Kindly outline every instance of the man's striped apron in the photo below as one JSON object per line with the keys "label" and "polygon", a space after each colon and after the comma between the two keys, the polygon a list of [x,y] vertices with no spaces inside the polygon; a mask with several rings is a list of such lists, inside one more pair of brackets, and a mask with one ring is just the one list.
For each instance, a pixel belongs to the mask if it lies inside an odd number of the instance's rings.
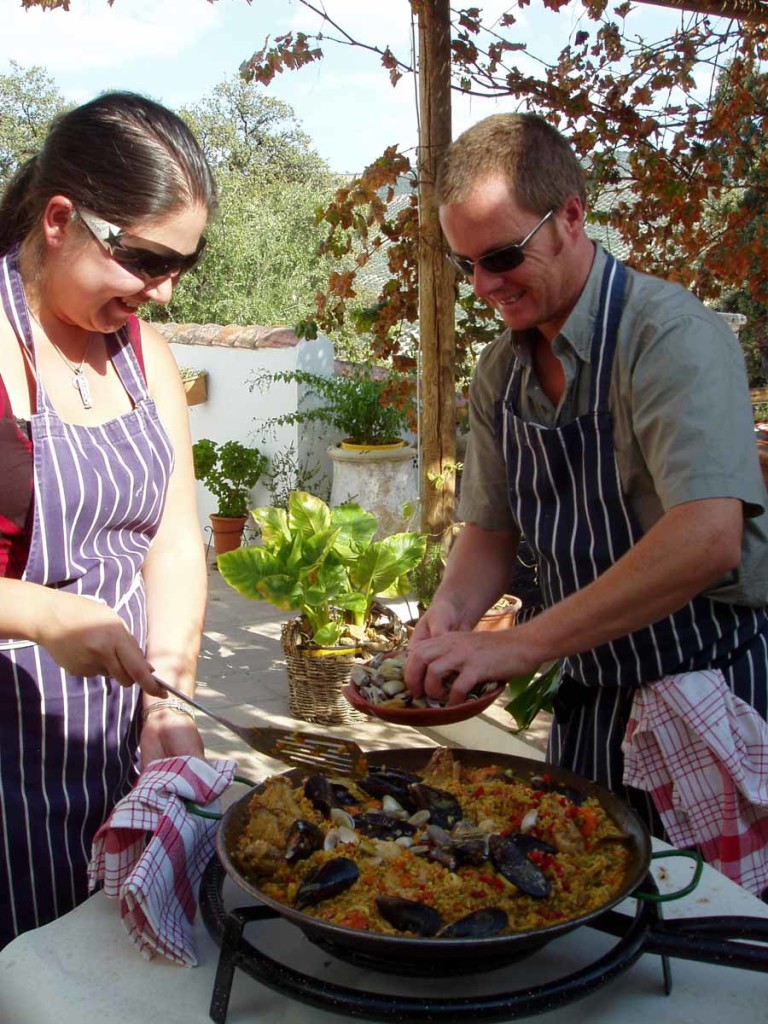
{"label": "man's striped apron", "polygon": [[[28,642],[0,641],[0,814],[3,826],[0,850],[0,947],[16,934],[45,923],[73,908],[87,896],[86,870],[95,831],[136,779],[139,688],[125,689],[107,677],[77,678],[60,669],[44,649]],[[146,606],[141,568],[160,521],[173,462],[171,443],[155,411],[126,328],[105,338],[110,357],[134,405],[133,411],[94,427],[63,423],[54,411],[38,376],[35,412],[31,422],[34,460],[34,519],[29,556],[23,579],[101,601],[117,611],[142,648],[146,641]],[[0,261],[0,295],[9,321],[34,366],[34,343],[15,250]]]}
{"label": "man's striped apron", "polygon": [[[608,569],[642,537],[642,531],[622,491],[615,455],[609,392],[626,276],[624,266],[609,256],[602,281],[600,304],[591,346],[592,375],[589,412],[562,427],[548,428],[520,419],[515,410],[521,382],[521,365],[514,361],[500,401],[500,429],[509,486],[510,505],[524,537],[536,556],[545,608],[586,586]],[[647,796],[622,787],[623,758],[620,747],[626,729],[634,688],[671,674],[712,667],[721,668],[732,691],[768,718],[768,616],[765,611],[696,597],[678,612],[622,638],[563,661],[563,679],[555,701],[555,717],[549,745],[549,759],[625,795],[657,830],[658,820]]]}

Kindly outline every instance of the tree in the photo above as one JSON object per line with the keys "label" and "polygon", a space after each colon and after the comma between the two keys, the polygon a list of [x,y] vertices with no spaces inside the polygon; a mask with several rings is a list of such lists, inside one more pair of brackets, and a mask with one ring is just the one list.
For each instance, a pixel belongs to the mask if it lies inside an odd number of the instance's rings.
{"label": "tree", "polygon": [[329,275],[328,259],[318,253],[322,235],[316,223],[316,209],[328,202],[338,181],[313,149],[311,140],[302,130],[290,105],[267,96],[241,78],[235,77],[217,85],[210,96],[180,112],[200,140],[215,173],[220,200],[220,212],[208,228],[206,258],[181,281],[169,306],[152,311],[155,318],[189,322],[260,324],[295,324],[313,303],[315,294]]}
{"label": "tree", "polygon": [[764,387],[768,382],[768,306],[751,295],[748,285],[749,280],[761,272],[761,243],[759,235],[768,214],[768,191],[765,186],[766,145],[763,124],[765,110],[759,110],[746,97],[764,95],[766,73],[753,72],[745,82],[743,90],[735,90],[732,75],[721,75],[717,84],[717,101],[732,112],[730,126],[733,142],[729,145],[716,140],[712,147],[712,158],[722,162],[725,179],[733,181],[733,186],[713,207],[710,218],[711,230],[716,232],[722,222],[744,210],[749,211],[750,217],[741,230],[741,249],[750,263],[741,288],[724,288],[720,306],[724,311],[741,313],[747,316],[747,323],[738,335],[745,357],[751,387]]}
{"label": "tree", "polygon": [[[580,156],[590,165],[592,194],[595,200],[609,190],[614,198],[603,213],[592,209],[591,217],[618,230],[631,249],[629,264],[687,285],[703,299],[717,300],[729,289],[746,287],[758,303],[768,299],[768,225],[752,207],[732,208],[713,230],[713,212],[732,191],[766,179],[766,154],[759,152],[749,166],[749,180],[732,111],[749,111],[761,126],[768,110],[768,82],[757,74],[766,58],[768,27],[748,21],[720,20],[708,14],[680,14],[679,28],[663,38],[649,41],[632,32],[632,4],[622,3],[609,9],[603,0],[585,0],[584,11],[567,45],[553,62],[534,57],[517,27],[517,13],[531,4],[519,0],[493,25],[484,25],[479,7],[454,10],[452,32],[452,80],[454,89],[479,97],[500,97],[544,115],[568,135]],[[418,232],[416,202],[394,222],[388,217],[386,197],[397,177],[413,173],[408,159],[393,148],[366,170],[358,182],[345,186],[326,209],[327,248],[339,254],[350,250],[360,236],[368,253],[389,244],[391,278],[379,296],[373,328],[379,353],[385,357],[400,347],[395,325],[414,318],[415,271],[411,245]],[[376,55],[394,84],[414,69],[409,58],[401,58],[381,41],[374,44],[355,41],[326,15],[323,36],[292,32],[255,52],[243,73],[266,84],[283,68],[294,69],[322,58],[325,42],[363,46]],[[315,319],[326,332],[343,320],[345,298],[354,293],[355,275],[332,278],[318,302]],[[487,336],[485,313],[463,296],[467,322],[456,341],[463,349]],[[764,4],[701,4],[711,9],[766,18]],[[544,7],[566,15],[573,7],[565,0],[538,0]],[[728,99],[700,83],[716,81],[718,75],[729,81]],[[538,60],[539,73],[529,73],[518,68],[520,54]],[[747,224],[753,232],[748,253],[742,245]],[[298,0],[307,10],[320,13],[311,0]],[[414,12],[432,0],[410,0]]]}
{"label": "tree", "polygon": [[22,68],[18,63],[11,61],[11,72],[7,75],[0,75],[0,192],[19,166],[40,149],[53,116],[67,108],[64,100],[54,82],[42,67]]}
{"label": "tree", "polygon": [[316,179],[326,185],[330,176],[326,163],[315,153],[311,138],[302,130],[291,106],[266,94],[238,75],[217,85],[210,96],[180,112],[199,139],[211,164],[217,171],[256,178],[294,182]]}

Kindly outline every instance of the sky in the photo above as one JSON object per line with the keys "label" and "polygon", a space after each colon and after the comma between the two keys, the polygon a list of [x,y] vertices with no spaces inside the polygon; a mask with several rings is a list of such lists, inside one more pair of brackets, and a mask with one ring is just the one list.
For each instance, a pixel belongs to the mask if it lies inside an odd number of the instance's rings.
{"label": "sky", "polygon": [[[220,83],[236,75],[241,63],[264,45],[265,39],[293,30],[321,31],[321,20],[295,0],[216,0],[113,0],[71,0],[69,11],[23,10],[19,0],[0,0],[0,74],[8,74],[12,59],[23,67],[37,65],[45,68],[67,100],[80,103],[106,89],[125,88],[145,93],[175,109],[200,101]],[[415,146],[417,135],[416,98],[412,75],[406,77],[393,89],[376,55],[326,41],[323,60],[297,71],[282,73],[267,89],[267,94],[288,102],[319,153],[335,172],[360,171],[392,143],[405,150]],[[412,40],[409,0],[325,0],[325,9],[352,37],[377,46],[388,44],[397,55],[408,54]],[[578,7],[557,14],[528,8],[519,14],[519,36],[541,51],[542,41],[554,55],[577,25]],[[453,96],[453,135],[490,113],[514,108],[507,102]],[[489,21],[510,5],[499,0],[476,0]],[[643,10],[656,28],[662,19],[679,19],[679,15],[646,6]],[[523,68],[528,58],[521,56],[517,63]],[[338,34],[325,25],[326,36]]]}

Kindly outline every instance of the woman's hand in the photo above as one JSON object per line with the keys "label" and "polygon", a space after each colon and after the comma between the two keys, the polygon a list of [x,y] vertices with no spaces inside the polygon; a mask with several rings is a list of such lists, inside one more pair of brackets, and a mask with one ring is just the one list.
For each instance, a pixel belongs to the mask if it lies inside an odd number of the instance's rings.
{"label": "woman's hand", "polygon": [[171,708],[164,708],[153,712],[143,723],[140,738],[141,770],[145,769],[151,761],[176,756],[196,756],[204,759],[205,753],[203,742],[193,719],[187,715]]}
{"label": "woman's hand", "polygon": [[58,665],[73,675],[89,677],[100,675],[111,677],[126,688],[138,683],[148,695],[163,696],[163,691],[154,679],[151,666],[123,621],[115,611],[99,601],[65,592],[41,588],[44,595],[39,602],[39,610],[30,632],[30,638],[45,648]]}

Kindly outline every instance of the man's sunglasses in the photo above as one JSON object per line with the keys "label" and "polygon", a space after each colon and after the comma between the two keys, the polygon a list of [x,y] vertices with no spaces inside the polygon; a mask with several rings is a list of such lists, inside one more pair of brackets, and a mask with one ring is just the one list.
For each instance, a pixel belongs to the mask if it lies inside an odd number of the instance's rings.
{"label": "man's sunglasses", "polygon": [[536,233],[553,214],[555,210],[550,210],[534,227],[522,241],[485,254],[478,259],[474,261],[451,252],[446,254],[460,272],[471,278],[474,273],[475,267],[479,265],[488,272],[498,274],[513,270],[522,264],[525,257],[524,248]]}
{"label": "man's sunglasses", "polygon": [[122,267],[146,281],[182,273],[192,268],[198,261],[206,245],[206,239],[201,237],[196,250],[192,253],[186,255],[156,243],[131,234],[85,210],[75,208],[77,215],[92,236],[110,256]]}

